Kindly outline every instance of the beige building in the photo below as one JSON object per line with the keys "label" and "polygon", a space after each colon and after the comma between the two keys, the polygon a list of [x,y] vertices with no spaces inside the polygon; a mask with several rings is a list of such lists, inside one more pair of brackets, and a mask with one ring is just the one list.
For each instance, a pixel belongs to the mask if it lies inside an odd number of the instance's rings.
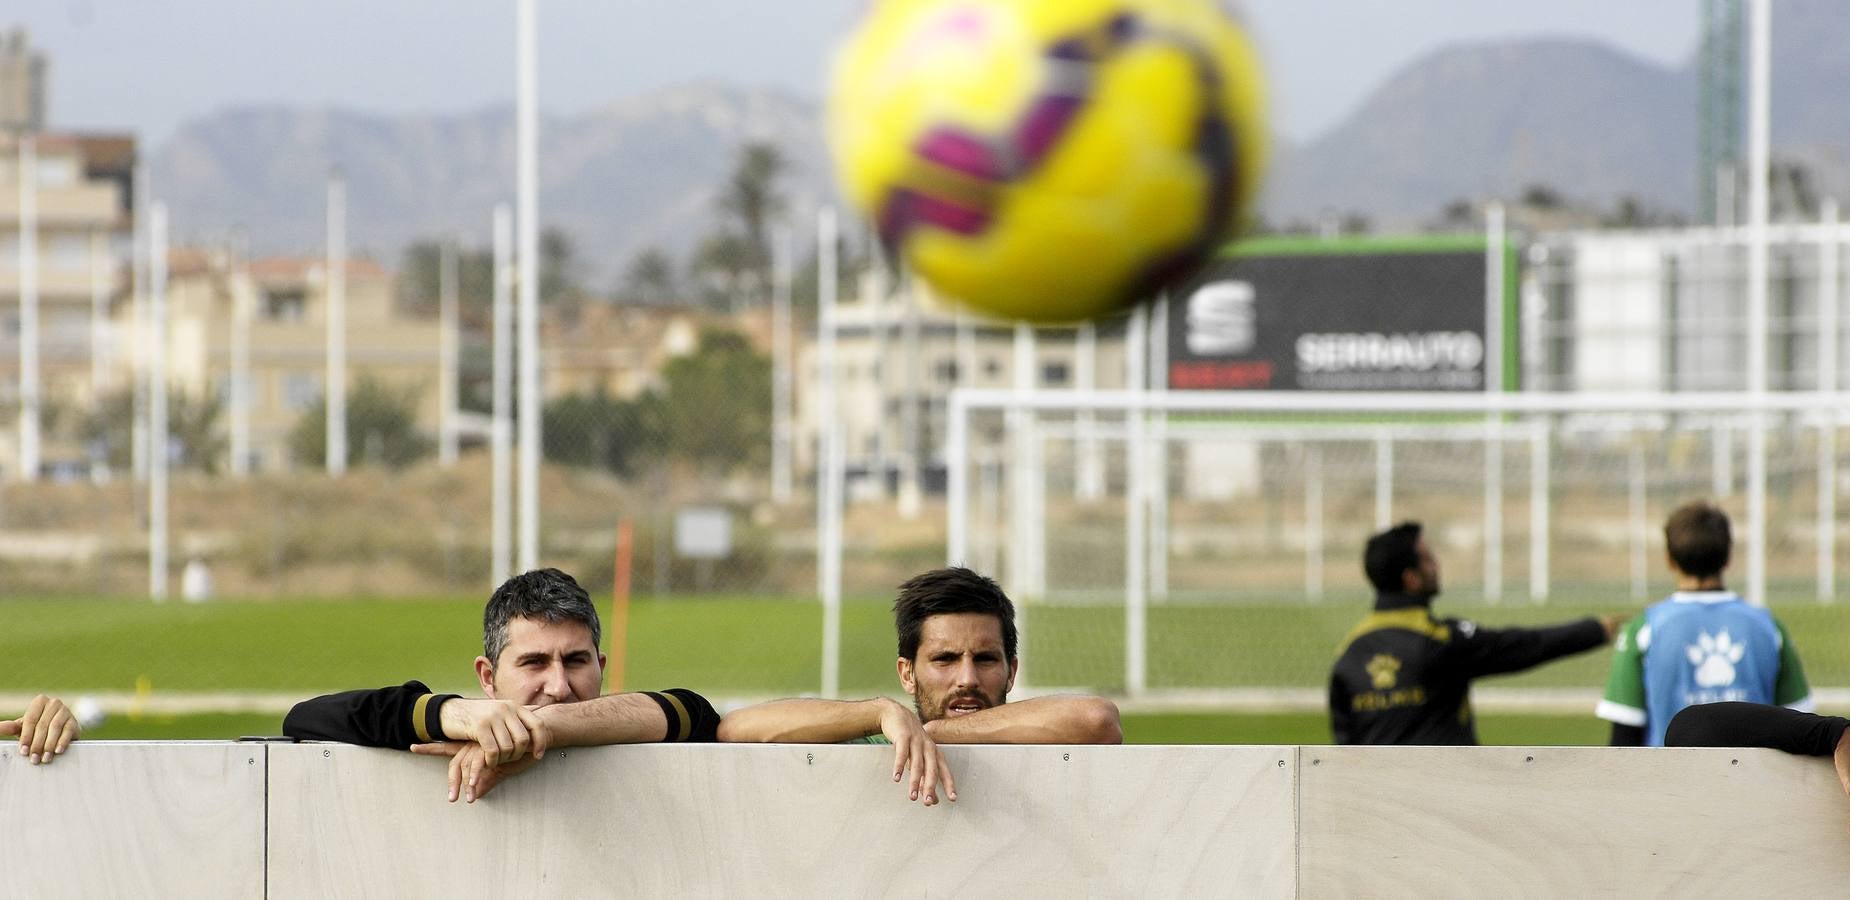
{"label": "beige building", "polygon": [[[248,310],[250,463],[252,472],[295,468],[288,442],[289,432],[322,397],[327,375],[327,281],[321,259],[268,257],[239,266],[227,252],[180,249],[170,255],[167,361],[171,391],[197,397],[211,391],[226,404],[219,423],[228,430],[234,417],[231,406],[234,347],[241,310]],[[366,374],[402,390],[416,391],[419,429],[434,435],[438,426],[438,330],[436,320],[406,317],[395,310],[391,275],[374,261],[349,260],[345,280],[347,384],[350,390]],[[126,334],[135,331],[125,305],[117,322]],[[362,437],[353,435],[355,453]]]}
{"label": "beige building", "polygon": [[543,319],[541,334],[544,397],[553,398],[574,393],[593,393],[600,389],[614,396],[627,399],[660,386],[661,372],[669,359],[691,353],[697,348],[700,331],[708,317],[698,312],[670,307],[589,303],[569,319],[552,313]]}
{"label": "beige building", "polygon": [[[38,327],[38,377],[41,401],[41,469],[81,466],[85,456],[75,428],[101,395],[118,386],[117,349],[107,326],[111,305],[125,289],[128,236],[132,221],[130,185],[135,156],[134,140],[122,135],[37,134],[30,136],[36,233],[36,284]],[[22,247],[22,136],[0,134],[0,407],[0,471],[18,475],[22,360],[21,355],[23,266]]]}

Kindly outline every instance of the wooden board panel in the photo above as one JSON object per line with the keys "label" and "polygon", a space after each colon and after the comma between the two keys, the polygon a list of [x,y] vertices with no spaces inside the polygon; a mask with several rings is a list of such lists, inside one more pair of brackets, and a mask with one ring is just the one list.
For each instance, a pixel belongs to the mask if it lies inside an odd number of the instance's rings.
{"label": "wooden board panel", "polygon": [[703,896],[1185,895],[1292,896],[1294,881],[1296,747],[1007,747],[945,748],[959,785],[959,802],[929,809],[910,802],[890,779],[890,748],[863,746],[795,745],[751,746],[665,745],[576,749],[556,754],[473,806],[446,804],[440,761],[393,752],[338,746],[273,746],[270,758],[270,896]]}
{"label": "wooden board panel", "polygon": [[1303,898],[1327,897],[1838,896],[1850,885],[1850,812],[1828,760],[1792,757],[1770,750],[1559,748],[1303,748],[1300,752],[1300,880]]}
{"label": "wooden board panel", "polygon": [[94,897],[262,897],[264,888],[264,747],[229,743],[123,742],[80,741],[51,765],[35,767],[19,756],[16,743],[0,743],[0,812],[6,834],[0,841],[0,895],[25,898]]}

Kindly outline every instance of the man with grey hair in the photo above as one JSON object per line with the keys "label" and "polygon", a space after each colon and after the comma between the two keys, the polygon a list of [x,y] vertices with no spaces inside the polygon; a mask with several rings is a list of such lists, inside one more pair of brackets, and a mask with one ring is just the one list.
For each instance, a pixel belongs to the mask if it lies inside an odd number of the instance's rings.
{"label": "man with grey hair", "polygon": [[719,717],[704,697],[685,689],[598,696],[606,658],[599,650],[602,627],[588,594],[567,574],[550,567],[514,576],[493,593],[483,613],[484,654],[474,659],[475,674],[486,699],[469,699],[451,694],[435,694],[421,682],[322,696],[295,705],[284,720],[284,734],[299,740],[329,740],[451,757],[448,798],[474,801],[501,780],[538,762],[548,747],[667,741],[713,741]]}

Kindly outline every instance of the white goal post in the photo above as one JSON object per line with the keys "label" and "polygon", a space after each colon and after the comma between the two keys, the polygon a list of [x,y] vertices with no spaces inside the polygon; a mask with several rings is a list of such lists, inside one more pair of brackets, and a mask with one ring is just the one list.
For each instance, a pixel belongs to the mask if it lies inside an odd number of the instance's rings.
{"label": "white goal post", "polygon": [[[1126,441],[1124,610],[1126,692],[1135,697],[1146,690],[1145,621],[1150,596],[1149,567],[1140,556],[1153,551],[1144,537],[1152,490],[1149,442],[1163,439],[1161,430],[1145,426],[1173,416],[1249,416],[1256,420],[1168,426],[1171,433],[1210,427],[1227,436],[1249,435],[1303,445],[1316,461],[1320,428],[1336,438],[1355,440],[1359,434],[1433,431],[1431,422],[1382,423],[1382,416],[1459,417],[1453,431],[1477,431],[1488,448],[1510,441],[1526,441],[1532,446],[1531,505],[1531,596],[1547,594],[1548,452],[1552,436],[1592,420],[1623,418],[1633,431],[1669,416],[1712,424],[1720,445],[1737,429],[1746,433],[1746,515],[1741,523],[1745,561],[1744,595],[1757,604],[1766,602],[1767,433],[1774,419],[1818,429],[1818,596],[1827,599],[1834,593],[1835,493],[1836,436],[1850,394],[1835,392],[1394,393],[1388,392],[1046,391],[958,389],[950,396],[944,459],[947,472],[947,562],[958,566],[971,560],[971,466],[975,460],[971,420],[976,413],[1000,413],[1007,445],[1018,446],[1014,428],[1060,428],[1037,420],[1044,414],[1086,416],[1084,428],[1090,438],[1108,435]],[[1494,601],[1501,574],[1500,498],[1503,491],[1501,453],[1485,453],[1486,598]],[[1016,528],[1009,536],[1011,566],[1045,542],[1045,517],[1010,515],[1012,521],[1034,523],[1027,534]],[[1642,523],[1643,462],[1635,452],[1629,461],[1633,519]],[[1111,429],[1096,421],[1100,413],[1123,416],[1123,428]],[[1313,424],[1281,427],[1276,417],[1311,416]],[[1307,563],[1307,590],[1320,590],[1315,567]],[[1631,554],[1634,573],[1642,567],[1641,544]],[[1304,490],[1321,494],[1321,482],[1311,482]],[[1368,422],[1341,421],[1368,416]]]}

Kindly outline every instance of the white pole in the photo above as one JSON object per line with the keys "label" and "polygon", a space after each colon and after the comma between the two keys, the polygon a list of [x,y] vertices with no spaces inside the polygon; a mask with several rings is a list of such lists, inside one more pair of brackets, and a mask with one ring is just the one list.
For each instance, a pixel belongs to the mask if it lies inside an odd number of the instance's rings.
{"label": "white pole", "polygon": [[157,203],[147,210],[149,221],[149,281],[151,333],[148,338],[149,358],[149,427],[151,439],[149,469],[149,572],[150,598],[157,602],[164,601],[168,594],[168,472],[170,455],[168,451],[168,400],[166,360],[168,319],[166,294],[168,270],[167,209],[163,203]]}
{"label": "white pole", "polygon": [[773,269],[772,318],[773,391],[772,476],[771,493],[774,504],[783,505],[790,503],[793,492],[792,426],[791,417],[792,383],[791,291],[794,240],[791,228],[785,224],[779,228],[774,246]]}
{"label": "white pole", "polygon": [[1637,602],[1645,599],[1647,591],[1647,556],[1648,526],[1646,518],[1646,475],[1643,448],[1634,442],[1629,453],[1628,482],[1631,588],[1631,598]]}
{"label": "white pole", "polygon": [[1375,529],[1382,532],[1391,526],[1394,473],[1394,440],[1392,434],[1385,428],[1378,433],[1375,444],[1376,475],[1375,480]]}
{"label": "white pole", "polygon": [[446,468],[455,464],[458,452],[457,414],[458,346],[458,296],[459,266],[457,240],[452,239],[441,242],[439,265],[439,330],[438,425],[439,432],[438,463]]}
{"label": "white pole", "polygon": [[512,481],[510,467],[512,432],[513,292],[513,212],[507,204],[501,203],[494,206],[492,224],[493,261],[492,334],[491,508],[491,584],[497,586],[513,575],[512,522]]}
{"label": "white pole", "polygon": [[37,215],[37,169],[35,139],[28,135],[21,137],[18,147],[19,182],[18,207],[20,222],[18,245],[20,258],[19,277],[20,302],[19,335],[19,476],[26,482],[37,482],[40,468],[40,428],[39,317]]}
{"label": "white pole", "polygon": [[541,392],[539,383],[538,258],[536,21],[535,0],[519,0],[517,34],[517,184],[518,348],[519,512],[518,569],[527,572],[539,566],[539,464],[541,456]]}
{"label": "white pole", "polygon": [[1323,570],[1324,566],[1323,475],[1322,446],[1317,444],[1308,444],[1305,450],[1306,487],[1305,493],[1306,543],[1306,594],[1312,601],[1321,601],[1324,597]]}
{"label": "white pole", "polygon": [[[1152,475],[1147,484],[1150,505],[1149,540],[1149,592],[1158,599],[1167,598],[1169,591],[1168,564],[1169,487],[1168,464],[1168,413],[1159,411],[1153,418],[1149,457]],[[1153,303],[1148,338],[1149,344],[1149,383],[1151,390],[1160,394],[1168,391],[1167,341],[1168,337],[1169,303],[1167,295],[1159,295]]]}
{"label": "white pole", "polygon": [[[1146,684],[1146,666],[1145,662],[1147,587],[1146,553],[1147,542],[1145,517],[1148,513],[1146,490],[1147,468],[1143,460],[1147,417],[1141,409],[1127,411],[1129,431],[1126,447],[1126,471],[1125,626],[1126,692],[1134,696],[1144,691]],[[1142,399],[1147,371],[1145,356],[1147,348],[1147,308],[1140,305],[1131,312],[1125,343],[1126,388],[1133,396]]]}
{"label": "white pole", "polygon": [[132,355],[132,385],[131,466],[134,479],[140,481],[146,478],[148,469],[148,423],[147,366],[149,317],[149,270],[151,258],[150,244],[151,234],[147,163],[139,162],[134,166],[132,190],[135,213],[134,233],[131,240],[132,267],[131,330],[134,351]]}
{"label": "white pole", "polygon": [[90,358],[90,393],[93,408],[100,409],[102,386],[107,376],[108,302],[112,269],[106,233],[101,229],[92,229],[90,237],[90,261],[91,313],[89,354]]}
{"label": "white pole", "polygon": [[1530,515],[1531,542],[1530,573],[1530,597],[1533,603],[1545,603],[1550,590],[1551,468],[1551,418],[1539,416],[1534,422],[1531,438],[1531,492]]}
{"label": "white pole", "polygon": [[[1100,443],[1095,432],[1095,416],[1090,410],[1077,413],[1077,448],[1076,498],[1083,501],[1094,502],[1101,498],[1104,492],[1103,464]],[[1097,389],[1097,329],[1093,321],[1087,320],[1080,325],[1076,336],[1075,359],[1075,387],[1083,392]]]}
{"label": "white pole", "polygon": [[[1768,216],[1771,0],[1750,0],[1749,146],[1748,349],[1746,356],[1749,392],[1759,401],[1768,390]],[[1767,602],[1766,539],[1767,440],[1765,414],[1757,410],[1750,416],[1747,518],[1747,600],[1761,606]]]}
{"label": "white pole", "polygon": [[901,422],[901,466],[898,489],[898,511],[903,521],[915,521],[922,512],[924,455],[921,427],[924,399],[921,387],[922,372],[921,315],[916,277],[909,273],[902,273],[902,340],[904,344],[904,376],[900,382]]}
{"label": "white pole", "polygon": [[[1028,432],[1031,414],[1024,406],[1011,407],[1007,415],[1007,426],[1010,439],[1011,457],[1008,467],[1010,524],[1008,546],[1008,593],[1013,596],[1018,614],[1022,613],[1028,596],[1034,592],[1033,525],[1031,521],[1032,439]],[[1017,398],[1024,399],[1034,390],[1033,362],[1034,354],[1034,335],[1026,323],[1016,323],[1013,332],[1011,375],[1013,389]]]}
{"label": "white pole", "polygon": [[1733,424],[1726,421],[1718,421],[1712,428],[1712,491],[1718,499],[1731,497],[1733,493],[1734,478],[1733,471]]}
{"label": "white pole", "polygon": [[818,471],[819,557],[819,591],[824,606],[821,695],[827,699],[840,695],[839,672],[841,616],[842,509],[845,467],[838,403],[836,330],[838,275],[836,212],[826,207],[818,213],[818,241],[819,245],[818,284],[819,325],[818,358],[820,385],[817,407],[823,463]]}
{"label": "white pole", "polygon": [[971,455],[968,443],[967,412],[963,404],[961,391],[953,390],[947,409],[947,428],[945,458],[947,484],[947,566],[968,566],[970,534],[969,509],[969,468]]}
{"label": "white pole", "polygon": [[[1839,309],[1839,244],[1837,236],[1838,208],[1834,198],[1822,201],[1821,217],[1822,223],[1818,272],[1819,321],[1817,330],[1819,343],[1817,391],[1835,391],[1838,387],[1838,360],[1840,336]],[[1834,601],[1834,580],[1837,423],[1834,411],[1820,420],[1818,440],[1817,531],[1817,593],[1822,602]]]}
{"label": "white pole", "polygon": [[[1504,268],[1505,244],[1504,211],[1501,203],[1491,202],[1486,209],[1485,375],[1485,390],[1494,393],[1504,392]],[[1484,512],[1484,597],[1493,604],[1502,598],[1503,512],[1503,473],[1502,416],[1488,416],[1485,451]]]}
{"label": "white pole", "polygon": [[868,473],[874,495],[884,500],[888,495],[887,487],[891,453],[890,424],[885,414],[889,397],[888,384],[891,371],[895,366],[887,350],[886,300],[891,288],[883,255],[877,242],[869,236],[865,242],[869,250],[869,271],[860,284],[870,338],[872,361],[867,382],[871,390],[877,417],[871,425],[874,447],[864,471]]}
{"label": "white pole", "polygon": [[234,477],[243,478],[249,474],[251,449],[251,406],[250,337],[252,325],[255,287],[251,277],[246,240],[240,235],[233,250],[236,255],[236,273],[232,281],[233,320],[231,324],[230,426],[229,452],[231,457],[229,468]]}
{"label": "white pole", "polygon": [[346,406],[345,276],[346,262],[345,233],[345,182],[337,168],[330,176],[327,189],[327,223],[325,280],[327,347],[325,398],[326,420],[326,471],[333,476],[340,476],[346,471],[348,457]]}

